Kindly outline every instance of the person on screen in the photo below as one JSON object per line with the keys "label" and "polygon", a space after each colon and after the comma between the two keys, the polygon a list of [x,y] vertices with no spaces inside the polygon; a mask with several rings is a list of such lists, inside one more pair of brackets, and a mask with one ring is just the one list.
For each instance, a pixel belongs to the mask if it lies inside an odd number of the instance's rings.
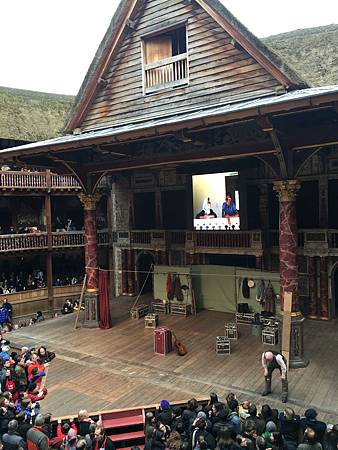
{"label": "person on screen", "polygon": [[226,195],[225,201],[222,206],[222,217],[224,218],[228,218],[229,224],[230,222],[230,217],[238,216],[239,213],[234,202],[233,201],[231,195],[227,194],[229,195]]}
{"label": "person on screen", "polygon": [[211,205],[211,201],[209,197],[207,198],[205,198],[203,202],[202,209],[196,216],[196,219],[202,219],[213,218],[217,218],[217,214],[212,210]]}

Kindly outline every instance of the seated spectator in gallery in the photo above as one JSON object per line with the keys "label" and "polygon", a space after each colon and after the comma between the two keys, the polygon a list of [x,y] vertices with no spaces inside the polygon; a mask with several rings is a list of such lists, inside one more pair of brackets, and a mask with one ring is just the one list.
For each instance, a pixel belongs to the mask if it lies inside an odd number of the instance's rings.
{"label": "seated spectator in gallery", "polygon": [[26,288],[27,290],[31,290],[35,289],[36,285],[35,287],[35,282],[33,278],[32,274],[29,274],[27,278],[26,284]]}
{"label": "seated spectator in gallery", "polygon": [[65,315],[71,313],[73,313],[74,310],[72,302],[71,303],[70,299],[67,299],[63,305],[61,312],[61,314]]}
{"label": "seated spectator in gallery", "polygon": [[217,218],[217,214],[212,210],[211,205],[211,201],[209,197],[207,198],[205,198],[203,202],[202,209],[196,216],[196,219],[204,219]]}
{"label": "seated spectator in gallery", "polygon": [[54,284],[54,286],[59,287],[63,285],[63,284],[60,278],[58,278],[60,277],[56,278],[56,280]]}

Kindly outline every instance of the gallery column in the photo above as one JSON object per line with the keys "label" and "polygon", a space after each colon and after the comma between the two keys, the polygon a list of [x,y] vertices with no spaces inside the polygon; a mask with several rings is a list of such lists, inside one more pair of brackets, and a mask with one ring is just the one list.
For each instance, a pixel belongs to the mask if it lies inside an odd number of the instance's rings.
{"label": "gallery column", "polygon": [[99,300],[98,279],[98,253],[97,240],[96,217],[96,206],[100,198],[99,194],[88,195],[82,194],[79,197],[84,209],[84,221],[85,243],[85,270],[87,279],[86,281],[85,304],[85,319],[84,326],[91,327],[97,327],[99,324],[99,315],[98,304]]}
{"label": "gallery column", "polygon": [[304,318],[299,309],[298,286],[298,263],[297,259],[298,247],[298,238],[296,218],[296,195],[301,185],[296,180],[274,181],[274,189],[277,193],[279,198],[279,248],[280,270],[280,298],[282,311],[283,311],[284,293],[288,292],[292,293],[292,314],[290,336],[290,367],[305,367],[307,363],[304,358],[303,324]]}
{"label": "gallery column", "polygon": [[329,306],[328,283],[328,258],[326,257],[320,257],[320,315],[322,319],[327,320],[329,319]]}
{"label": "gallery column", "polygon": [[308,264],[309,286],[309,299],[308,318],[318,318],[317,311],[317,289],[318,291],[317,284],[317,260],[315,256],[308,256]]}

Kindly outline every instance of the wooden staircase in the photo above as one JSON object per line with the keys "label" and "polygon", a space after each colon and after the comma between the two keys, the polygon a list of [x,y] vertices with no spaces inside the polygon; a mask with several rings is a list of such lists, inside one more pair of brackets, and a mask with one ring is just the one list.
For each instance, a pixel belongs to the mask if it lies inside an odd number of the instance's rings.
{"label": "wooden staircase", "polygon": [[120,410],[104,413],[101,414],[101,420],[107,436],[111,439],[117,449],[129,449],[133,446],[136,446],[143,450],[145,441],[144,426],[145,413],[143,408],[135,408],[137,409]]}

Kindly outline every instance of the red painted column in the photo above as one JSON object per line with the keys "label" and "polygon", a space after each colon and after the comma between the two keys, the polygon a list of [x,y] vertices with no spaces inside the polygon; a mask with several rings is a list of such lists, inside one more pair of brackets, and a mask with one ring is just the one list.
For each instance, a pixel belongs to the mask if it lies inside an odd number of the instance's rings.
{"label": "red painted column", "polygon": [[94,195],[80,195],[80,200],[84,208],[84,221],[85,243],[85,262],[87,279],[86,286],[87,291],[98,291],[98,254],[97,239],[96,216],[96,206],[101,196],[95,193]]}
{"label": "red painted column", "polygon": [[85,303],[85,317],[84,326],[89,327],[97,327],[99,323],[98,302],[99,304],[98,275],[98,254],[97,239],[96,216],[96,205],[100,198],[100,194],[86,195],[84,194],[79,196],[81,202],[84,208],[84,222],[85,244],[85,269],[87,278],[86,282]]}
{"label": "red painted column", "polygon": [[310,256],[312,257],[308,257],[308,264],[309,286],[309,303],[308,314],[309,318],[316,318],[317,316],[317,264],[316,257]]}
{"label": "red painted column", "polygon": [[304,318],[299,310],[298,287],[298,263],[297,259],[298,251],[298,238],[296,218],[296,194],[300,186],[296,180],[285,180],[274,182],[274,190],[278,192],[280,209],[279,212],[279,248],[280,270],[280,298],[282,310],[283,310],[284,296],[285,292],[292,292],[291,330],[290,328],[290,352],[289,365],[293,368],[299,368],[307,366],[308,362],[304,356],[304,337],[303,326]]}
{"label": "red painted column", "polygon": [[274,190],[278,192],[280,209],[279,216],[279,248],[280,270],[280,290],[281,304],[283,308],[284,292],[292,292],[292,312],[299,312],[298,291],[298,264],[297,260],[298,242],[296,218],[296,208],[295,204],[296,194],[300,186],[298,182],[294,180],[288,181],[279,181],[274,183]]}
{"label": "red painted column", "polygon": [[322,319],[328,320],[329,318],[329,307],[328,284],[328,258],[326,257],[321,257],[320,260],[320,314]]}

